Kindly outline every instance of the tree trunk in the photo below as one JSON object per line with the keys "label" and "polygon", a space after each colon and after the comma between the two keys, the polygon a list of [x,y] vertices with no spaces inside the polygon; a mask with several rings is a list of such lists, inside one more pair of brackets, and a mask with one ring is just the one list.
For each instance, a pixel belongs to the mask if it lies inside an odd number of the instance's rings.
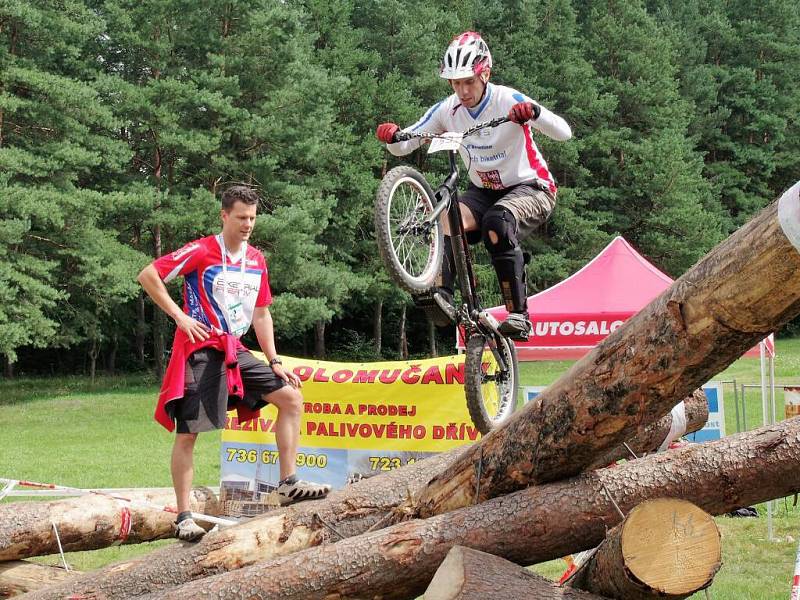
{"label": "tree trunk", "polygon": [[96,366],[98,354],[99,352],[97,339],[93,337],[91,340],[89,349],[88,354],[90,361],[90,379],[92,386],[95,382],[96,376]]}
{"label": "tree trunk", "polygon": [[401,359],[407,360],[408,356],[408,349],[406,329],[407,307],[404,303],[401,308],[401,313],[399,331],[399,344],[398,349]]}
{"label": "tree trunk", "polygon": [[382,315],[383,299],[377,300],[375,305],[373,329],[374,347],[376,355],[380,356],[382,345]]}
{"label": "tree trunk", "polygon": [[321,360],[325,358],[325,322],[321,321],[317,321],[314,326],[315,336],[315,344],[314,357]]}
{"label": "tree trunk", "polygon": [[8,356],[8,355],[3,354],[3,373],[5,378],[12,379],[14,376],[14,362],[12,362]]}
{"label": "tree trunk", "polygon": [[[694,444],[624,463],[613,468],[590,471],[572,479],[534,487],[429,519],[407,521],[388,528],[259,563],[246,568],[191,583],[152,597],[157,598],[248,598],[295,599],[372,597],[413,598],[422,593],[452,545],[462,545],[500,556],[519,564],[534,564],[597,546],[605,537],[606,530],[621,521],[611,497],[623,512],[650,498],[681,497],[716,515],[738,507],[785,496],[800,489],[800,417],[779,424],[704,444]],[[139,560],[139,564],[124,563],[85,576],[68,585],[52,587],[30,597],[60,599],[71,594],[90,595],[94,598],[126,598],[168,587],[178,582],[244,566],[251,554],[264,554],[260,544],[276,544],[275,551],[286,554],[296,549],[299,535],[287,520],[281,519],[288,527],[283,533],[284,545],[263,526],[256,543],[241,543],[238,548],[225,548],[225,537],[241,527],[252,527],[258,520],[211,535],[184,553],[185,560],[165,560],[167,554],[157,552]],[[349,510],[369,510],[370,502],[352,503]],[[205,545],[205,554],[195,554],[195,549]],[[140,568],[145,560],[151,565],[149,569]]]}
{"label": "tree trunk", "polygon": [[431,356],[436,357],[438,356],[438,353],[436,339],[436,327],[434,323],[428,318],[428,329],[430,352]]}
{"label": "tree trunk", "polygon": [[716,248],[652,302],[613,333],[538,396],[540,402],[530,403],[513,415],[506,424],[477,442],[459,461],[431,482],[418,500],[420,516],[429,516],[477,503],[534,484],[560,479],[583,471],[599,453],[634,436],[637,429],[658,421],[680,400],[721,371],[758,342],[800,313],[800,254],[789,238],[797,230],[796,243],[800,244],[800,182]]}
{"label": "tree trunk", "polygon": [[147,328],[145,318],[145,306],[144,295],[141,291],[137,298],[137,315],[136,328],[135,332],[137,357],[140,367],[144,368],[146,359],[145,354],[145,333]]}
{"label": "tree trunk", "polygon": [[673,435],[671,440],[666,439],[670,434],[673,423],[673,416],[672,412],[646,428],[627,442],[627,447],[623,444],[613,448],[591,463],[590,468],[600,468],[611,464],[621,459],[631,459],[631,449],[639,457],[645,454],[658,450],[662,445],[670,443],[684,434],[699,431],[704,426],[708,419],[708,401],[702,389],[698,389],[683,401],[683,409],[685,416],[686,426],[685,431]]}
{"label": "tree trunk", "polygon": [[[339,491],[332,492],[326,500],[305,502],[271,512],[238,525],[207,534],[199,543],[187,545],[171,545],[135,559],[96,571],[76,581],[64,595],[97,593],[102,598],[128,598],[214,575],[222,571],[233,570],[265,560],[295,552],[327,542],[339,540],[339,535],[348,538],[391,524],[396,514],[403,515],[400,505],[416,492],[433,476],[463,452],[465,448],[457,448],[446,453],[432,456],[384,474],[362,480]],[[56,590],[52,596],[47,593],[41,597],[62,598]]]}
{"label": "tree trunk", "polygon": [[567,583],[573,587],[614,598],[629,600],[651,600],[657,598],[681,600],[710,585],[721,564],[721,548],[720,533],[712,516],[691,503],[674,498],[659,498],[644,502],[633,509],[619,525],[612,529],[593,555]]}
{"label": "tree trunk", "polygon": [[[172,492],[152,493],[137,493],[130,498],[139,502],[128,503],[114,499],[107,495],[93,494],[52,502],[23,502],[0,504],[0,561],[5,561],[57,553],[58,543],[53,528],[53,523],[57,527],[61,545],[65,551],[93,550],[121,543],[127,544],[172,537],[175,514],[155,509],[144,505],[142,500],[158,506],[174,505],[175,498]],[[194,488],[192,496],[192,510],[213,516],[220,514],[220,508],[215,495],[205,488]]]}
{"label": "tree trunk", "polygon": [[12,561],[0,563],[0,599],[12,597],[43,588],[47,586],[63,582],[80,575],[80,571],[67,571],[63,568],[43,565],[22,561]]}
{"label": "tree trunk", "polygon": [[513,599],[540,600],[600,600],[600,596],[568,588],[563,588],[551,581],[500,557],[461,546],[453,546],[439,567],[424,594],[424,600],[506,600]]}
{"label": "tree trunk", "polygon": [[111,345],[107,359],[106,366],[107,371],[109,375],[114,375],[116,370],[116,359],[119,346],[119,339],[116,332],[111,335]]}

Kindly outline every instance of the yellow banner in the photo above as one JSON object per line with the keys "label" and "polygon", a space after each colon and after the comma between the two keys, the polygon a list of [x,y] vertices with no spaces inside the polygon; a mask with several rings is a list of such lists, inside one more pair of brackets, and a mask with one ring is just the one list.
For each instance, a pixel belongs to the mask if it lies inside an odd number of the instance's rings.
{"label": "yellow banner", "polygon": [[[304,410],[297,467],[299,476],[340,486],[352,475],[366,476],[396,467],[421,457],[473,442],[481,437],[469,418],[464,393],[464,356],[457,355],[432,359],[396,362],[356,363],[341,363],[284,357],[284,366],[296,373],[303,383]],[[222,480],[243,482],[249,477],[257,481],[277,481],[277,452],[274,435],[276,408],[267,405],[257,420],[239,424],[235,411],[229,413],[222,439]],[[263,360],[263,354],[253,354]]]}

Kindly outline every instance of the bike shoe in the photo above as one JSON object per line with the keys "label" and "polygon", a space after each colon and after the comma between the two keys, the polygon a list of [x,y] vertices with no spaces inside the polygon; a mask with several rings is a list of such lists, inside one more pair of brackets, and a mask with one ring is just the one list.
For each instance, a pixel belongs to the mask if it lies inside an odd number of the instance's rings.
{"label": "bike shoe", "polygon": [[499,325],[498,330],[501,334],[514,341],[527,341],[531,334],[533,328],[527,314],[517,313],[512,312],[508,314],[508,318]]}
{"label": "bike shoe", "polygon": [[414,301],[416,306],[424,311],[430,320],[438,327],[448,327],[453,325],[456,321],[457,315],[452,293],[443,288],[435,288],[432,293],[427,293],[422,295],[414,296]]}
{"label": "bike shoe", "polygon": [[324,498],[331,491],[331,486],[326,484],[319,484],[294,478],[289,478],[280,483],[276,491],[278,495],[280,504],[284,505],[305,500],[311,500]]}
{"label": "bike shoe", "polygon": [[190,542],[197,541],[203,537],[206,533],[204,529],[195,523],[195,522],[190,516],[174,523],[175,533],[176,537],[181,540]]}

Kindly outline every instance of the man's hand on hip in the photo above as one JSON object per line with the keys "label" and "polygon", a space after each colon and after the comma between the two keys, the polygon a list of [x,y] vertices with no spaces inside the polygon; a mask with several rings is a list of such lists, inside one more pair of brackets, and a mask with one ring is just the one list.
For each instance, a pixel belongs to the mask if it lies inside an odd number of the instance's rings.
{"label": "man's hand on hip", "polygon": [[180,313],[175,320],[177,327],[187,335],[191,343],[195,343],[197,341],[203,341],[209,338],[209,330],[207,326],[184,313]]}

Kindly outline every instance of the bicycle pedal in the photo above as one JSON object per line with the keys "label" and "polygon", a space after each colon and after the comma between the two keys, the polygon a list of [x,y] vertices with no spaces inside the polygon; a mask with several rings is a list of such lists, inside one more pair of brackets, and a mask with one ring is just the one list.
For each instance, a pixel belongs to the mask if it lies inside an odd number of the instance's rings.
{"label": "bicycle pedal", "polygon": [[441,293],[435,292],[433,295],[433,299],[436,304],[449,318],[454,324],[457,320],[457,312],[456,308],[453,303],[446,298]]}
{"label": "bicycle pedal", "polygon": [[453,325],[457,319],[457,314],[454,307],[441,298],[439,294],[434,292],[414,296],[413,299],[416,307],[420,308],[437,327],[448,327]]}

